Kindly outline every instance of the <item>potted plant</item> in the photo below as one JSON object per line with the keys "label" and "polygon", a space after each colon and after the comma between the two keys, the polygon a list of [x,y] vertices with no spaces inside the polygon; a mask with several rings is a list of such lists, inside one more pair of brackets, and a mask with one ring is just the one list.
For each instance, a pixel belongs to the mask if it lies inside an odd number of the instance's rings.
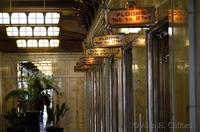
{"label": "potted plant", "polygon": [[26,126],[25,128],[23,124],[24,120],[24,114],[18,113],[16,109],[13,107],[13,108],[9,110],[4,114],[1,115],[5,118],[5,119],[9,121],[10,127],[7,128],[7,132],[25,132],[26,128]]}
{"label": "potted plant", "polygon": [[5,98],[6,102],[9,98],[14,97],[19,97],[21,101],[21,102],[25,102],[26,98],[27,99],[28,105],[28,111],[26,111],[26,115],[28,128],[28,132],[39,132],[39,117],[41,110],[39,109],[38,108],[40,101],[40,99],[45,97],[49,100],[50,100],[50,96],[49,94],[44,92],[44,90],[52,89],[53,90],[58,94],[63,94],[58,86],[57,80],[56,82],[51,76],[44,75],[46,74],[39,73],[35,72],[37,73],[34,73],[30,76],[23,76],[23,78],[25,82],[26,85],[22,85],[22,88],[19,88],[12,91],[5,96]]}
{"label": "potted plant", "polygon": [[67,104],[63,103],[60,108],[59,104],[56,105],[56,108],[54,112],[54,107],[51,108],[50,106],[47,106],[47,113],[48,117],[47,120],[48,118],[47,122],[48,126],[46,127],[46,131],[49,132],[63,132],[64,128],[63,127],[59,127],[59,123],[61,119],[62,119],[65,114],[68,109],[69,111],[69,108],[65,105]]}

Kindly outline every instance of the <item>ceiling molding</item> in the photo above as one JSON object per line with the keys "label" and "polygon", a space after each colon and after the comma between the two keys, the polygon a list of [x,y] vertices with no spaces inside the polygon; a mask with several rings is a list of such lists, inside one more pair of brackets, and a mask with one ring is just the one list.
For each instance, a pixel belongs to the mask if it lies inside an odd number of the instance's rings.
{"label": "ceiling molding", "polygon": [[13,9],[7,8],[0,8],[0,12],[62,12],[67,13],[68,12],[74,14],[78,13],[78,11],[76,11],[71,8],[44,8],[46,9],[42,8],[11,8]]}
{"label": "ceiling molding", "polygon": [[83,34],[75,32],[65,30],[61,30],[60,33],[60,35],[69,36],[77,38],[82,39],[82,40],[86,38],[87,37]]}

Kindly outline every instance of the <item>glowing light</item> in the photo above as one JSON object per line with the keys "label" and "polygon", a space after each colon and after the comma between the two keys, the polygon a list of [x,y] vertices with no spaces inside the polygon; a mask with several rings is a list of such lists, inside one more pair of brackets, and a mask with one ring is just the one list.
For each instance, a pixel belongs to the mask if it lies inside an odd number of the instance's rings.
{"label": "glowing light", "polygon": [[17,40],[17,42],[16,42],[18,47],[26,47],[26,40]]}
{"label": "glowing light", "polygon": [[31,24],[44,24],[44,15],[41,13],[29,13],[28,19],[28,23]]}
{"label": "glowing light", "polygon": [[10,22],[10,18],[8,13],[0,13],[0,24],[9,24]]}
{"label": "glowing light", "polygon": [[31,39],[27,41],[27,47],[37,47],[37,40],[33,39]]}
{"label": "glowing light", "polygon": [[19,36],[18,29],[17,27],[7,27],[6,30],[8,36]]}
{"label": "glowing light", "polygon": [[142,29],[140,28],[121,28],[121,32],[126,34],[131,33],[137,33]]}
{"label": "glowing light", "polygon": [[20,39],[16,41],[18,47],[29,47],[27,48],[34,47],[58,47],[59,45],[59,40],[57,39],[50,39],[52,40],[44,39],[40,39],[38,40],[34,39],[30,39],[26,40],[24,39]]}

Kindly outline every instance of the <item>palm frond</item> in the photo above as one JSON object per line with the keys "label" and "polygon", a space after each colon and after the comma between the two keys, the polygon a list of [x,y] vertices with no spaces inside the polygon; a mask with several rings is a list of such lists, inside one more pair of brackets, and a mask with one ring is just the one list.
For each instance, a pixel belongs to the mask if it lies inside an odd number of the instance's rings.
{"label": "palm frond", "polygon": [[26,95],[29,95],[29,92],[24,88],[18,88],[20,89],[16,89],[12,91],[5,96],[4,100],[7,101],[11,98],[13,97],[14,98],[21,97],[19,98],[24,99]]}
{"label": "palm frond", "polygon": [[45,94],[41,93],[45,90],[51,89],[57,93],[55,94],[62,95],[62,93],[61,89],[60,89],[57,81],[52,78],[52,76],[46,76],[45,74],[35,73],[34,73],[30,76],[22,76],[22,78],[21,79],[25,81],[23,82],[26,82],[27,87],[25,88],[16,89],[12,91],[8,94],[6,95],[5,100],[6,101],[12,97],[16,98],[18,97],[22,99],[25,99],[28,95],[28,104],[29,110],[33,111],[37,110],[37,108],[39,101],[42,96],[45,97],[47,97],[50,101],[50,96],[47,94]]}

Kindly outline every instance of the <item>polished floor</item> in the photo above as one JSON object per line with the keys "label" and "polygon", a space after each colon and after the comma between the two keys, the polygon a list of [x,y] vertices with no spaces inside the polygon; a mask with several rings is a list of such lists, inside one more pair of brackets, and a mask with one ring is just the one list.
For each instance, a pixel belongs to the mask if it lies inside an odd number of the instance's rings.
{"label": "polished floor", "polygon": [[47,116],[47,115],[45,108],[42,116],[41,115],[40,122],[40,132],[46,132],[46,128]]}

